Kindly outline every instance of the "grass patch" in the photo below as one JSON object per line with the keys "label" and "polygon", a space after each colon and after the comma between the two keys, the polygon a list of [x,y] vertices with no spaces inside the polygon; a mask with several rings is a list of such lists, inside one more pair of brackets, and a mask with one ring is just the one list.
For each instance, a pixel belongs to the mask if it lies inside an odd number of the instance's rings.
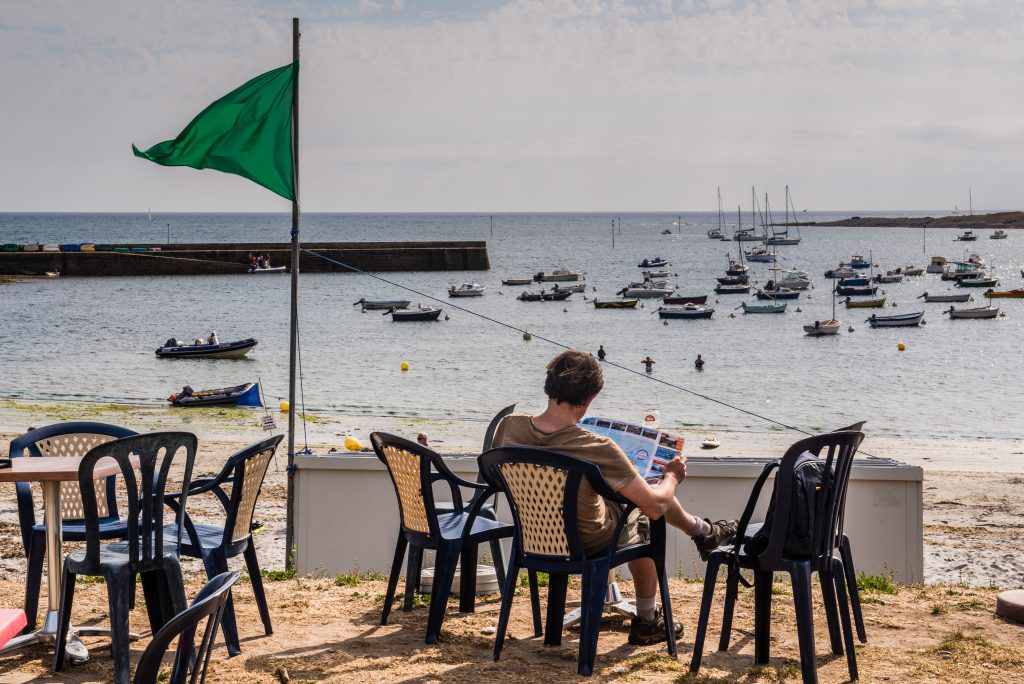
{"label": "grass patch", "polygon": [[286,570],[275,570],[261,569],[261,574],[262,578],[268,581],[273,582],[285,581],[293,579],[296,577],[296,572],[293,568]]}
{"label": "grass patch", "polygon": [[930,610],[931,614],[936,616],[943,615],[947,613],[947,607],[943,604],[939,603],[935,603],[930,606]]}
{"label": "grass patch", "polygon": [[955,662],[959,664],[984,664],[999,667],[1024,665],[1024,650],[997,645],[980,636],[968,636],[960,628],[947,633],[943,638],[930,652],[941,657],[946,660]]}
{"label": "grass patch", "polygon": [[963,611],[980,610],[984,610],[989,607],[987,603],[977,599],[965,601],[957,603],[957,608]]}
{"label": "grass patch", "polygon": [[682,666],[679,660],[671,657],[665,653],[657,652],[645,654],[629,660],[622,666],[615,668],[615,674],[626,674],[639,671],[650,672],[669,672],[681,670]]}
{"label": "grass patch", "polygon": [[[430,594],[413,594],[413,599],[412,603],[414,608],[429,606],[430,598]],[[395,595],[392,605],[404,603],[405,595],[403,592]],[[373,597],[375,602],[376,603],[383,604],[386,597],[384,594],[378,594]]]}
{"label": "grass patch", "polygon": [[898,585],[895,583],[893,574],[872,575],[859,571],[857,579],[858,589],[863,592],[870,592],[894,595],[898,593]]}
{"label": "grass patch", "polygon": [[678,677],[675,681],[676,684],[734,684],[735,680],[729,678],[713,676],[703,672],[699,673],[686,672]]}
{"label": "grass patch", "polygon": [[334,582],[335,586],[357,586],[366,581],[378,581],[386,579],[383,574],[370,572],[364,573],[360,573],[357,571],[349,573],[342,573],[336,576]]}
{"label": "grass patch", "polygon": [[[536,572],[538,587],[547,587],[549,584],[549,577],[548,573],[542,572]],[[522,571],[519,576],[519,587],[524,588],[529,588],[529,579],[527,571]]]}

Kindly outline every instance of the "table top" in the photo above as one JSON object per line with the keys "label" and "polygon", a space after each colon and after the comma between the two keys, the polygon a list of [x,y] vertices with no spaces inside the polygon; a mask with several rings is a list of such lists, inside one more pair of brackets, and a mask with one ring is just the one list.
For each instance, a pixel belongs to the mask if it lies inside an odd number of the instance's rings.
{"label": "table top", "polygon": [[[82,457],[55,457],[19,457],[13,458],[11,467],[0,469],[0,482],[30,482],[59,481],[78,481],[78,469]],[[94,472],[97,479],[121,473],[120,468],[115,460],[109,458],[105,458],[97,462]]]}

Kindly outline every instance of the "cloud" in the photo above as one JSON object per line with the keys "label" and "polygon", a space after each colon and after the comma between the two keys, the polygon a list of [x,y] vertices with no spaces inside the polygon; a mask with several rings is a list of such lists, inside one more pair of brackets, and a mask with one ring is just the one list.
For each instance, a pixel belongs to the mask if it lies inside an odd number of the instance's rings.
{"label": "cloud", "polygon": [[0,140],[8,163],[0,167],[0,201],[7,209],[189,209],[250,210],[281,209],[280,202],[246,181],[214,173],[156,167],[130,157],[129,142],[148,145],[176,134],[203,106],[247,79],[290,59],[290,16],[303,16],[302,169],[304,207],[311,210],[450,210],[665,209],[710,207],[715,184],[738,195],[751,185],[799,187],[804,203],[817,207],[927,207],[947,204],[939,186],[988,185],[1006,194],[992,205],[1012,206],[1017,195],[1010,188],[1022,131],[1009,114],[1024,110],[1024,95],[1018,87],[1022,9],[1014,3],[926,3],[921,8],[851,0],[762,0],[758,2],[574,0],[294,3],[287,5],[220,0],[199,5],[182,2],[121,2],[88,7],[72,2],[10,5],[0,26],[0,85],[6,94]]}

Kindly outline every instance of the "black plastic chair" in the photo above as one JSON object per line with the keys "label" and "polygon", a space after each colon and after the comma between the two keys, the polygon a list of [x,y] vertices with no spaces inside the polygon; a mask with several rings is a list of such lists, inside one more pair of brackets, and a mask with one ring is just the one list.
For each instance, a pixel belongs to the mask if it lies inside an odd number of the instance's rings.
{"label": "black plastic chair", "polygon": [[[519,568],[550,573],[544,645],[561,644],[568,578],[570,574],[582,574],[581,611],[582,615],[578,667],[578,675],[589,676],[593,670],[609,575],[612,568],[640,558],[652,558],[657,566],[669,655],[676,656],[675,637],[665,560],[666,527],[664,518],[651,521],[651,542],[618,547],[621,530],[635,505],[612,490],[595,464],[559,453],[527,447],[499,447],[480,455],[480,469],[488,483],[506,495],[511,507],[515,530],[493,655],[495,661],[499,660],[507,628]],[[588,556],[584,550],[575,513],[580,486],[585,479],[602,498],[624,507],[608,547],[602,554]]]}
{"label": "black plastic chair", "polygon": [[[126,428],[97,422],[70,422],[36,428],[12,440],[9,449],[10,457],[84,456],[90,449],[105,442],[138,434]],[[45,524],[37,523],[31,482],[18,482],[16,486],[19,520],[28,565],[24,609],[27,619],[25,634],[35,630],[45,550]],[[109,476],[97,493],[100,539],[125,539],[128,524],[119,517],[116,496],[116,476]],[[76,482],[62,483],[62,540],[67,541],[82,541],[86,539],[83,519],[81,490]]]}
{"label": "black plastic chair", "polygon": [[[183,526],[183,513],[197,446],[196,435],[184,432],[156,432],[119,439],[96,446],[84,456],[79,467],[78,478],[82,493],[86,538],[85,548],[65,556],[60,613],[53,670],[59,672],[63,667],[77,575],[102,576],[106,579],[111,629],[111,648],[117,684],[128,684],[130,676],[129,608],[136,575],[141,575],[151,629],[155,633],[172,617],[186,608],[186,602],[178,554]],[[101,545],[96,499],[94,471],[97,461],[111,457],[119,466],[125,486],[127,541]],[[165,539],[163,520],[164,501],[169,473],[180,451],[184,451],[184,465],[181,483],[180,509],[177,514],[178,535]],[[133,456],[138,458],[139,476],[135,471]]]}
{"label": "black plastic chair", "polygon": [[[511,536],[514,527],[478,515],[486,497],[478,496],[476,508],[467,511],[463,505],[461,487],[494,494],[487,486],[463,480],[450,471],[439,454],[417,443],[392,435],[376,432],[371,434],[371,441],[377,456],[388,470],[398,499],[400,515],[400,527],[380,624],[387,623],[407,546],[420,555],[425,548],[435,550],[434,572],[425,642],[429,644],[437,643],[444,618],[456,567],[461,555],[460,594],[459,612],[473,612],[475,606],[477,551],[478,544]],[[439,512],[434,505],[433,484],[441,480],[449,487],[454,510],[447,513]],[[407,573],[404,611],[412,610],[412,598],[418,579]],[[534,617],[535,629],[539,634],[540,618],[535,576],[531,576],[531,591],[534,598]]]}
{"label": "black plastic chair", "polygon": [[[180,555],[202,559],[209,579],[228,571],[227,559],[243,554],[257,605],[266,636],[273,633],[257,555],[251,532],[254,510],[268,466],[284,435],[278,435],[249,446],[230,457],[219,474],[214,477],[198,479],[192,482],[188,493],[189,497],[208,492],[215,494],[225,513],[224,525],[196,523],[185,513],[185,532],[180,549]],[[233,656],[241,653],[232,597],[229,596],[223,619],[223,632],[229,655]],[[168,506],[178,513],[178,494],[170,494],[165,500]],[[177,527],[173,525],[166,527],[165,536],[177,536]],[[224,485],[231,485],[230,495],[224,489]]]}
{"label": "black plastic chair", "polygon": [[[192,684],[205,682],[209,662],[217,630],[229,599],[231,588],[239,578],[239,571],[222,573],[214,577],[201,589],[187,609],[173,617],[155,634],[140,658],[133,680],[134,684]],[[178,641],[169,679],[159,680],[160,673],[166,651],[176,637]],[[206,623],[198,648],[195,643],[195,633],[204,619]]]}
{"label": "black plastic chair", "polygon": [[[768,664],[770,651],[772,584],[775,572],[787,572],[791,578],[796,615],[803,682],[817,682],[811,590],[812,573],[818,572],[828,621],[832,652],[836,655],[846,654],[851,680],[858,677],[843,561],[835,556],[836,540],[840,535],[850,471],[854,457],[864,435],[857,431],[838,431],[801,440],[789,447],[780,463],[767,465],[756,483],[740,522],[735,544],[731,547],[722,547],[711,553],[707,564],[701,607],[690,670],[694,673],[699,671],[718,569],[724,565],[728,570],[725,605],[719,651],[727,650],[741,569],[753,570],[755,598],[755,660],[757,664]],[[823,460],[823,480],[815,498],[815,514],[811,557],[788,558],[783,552],[792,513],[790,506],[796,461],[807,452]],[[766,548],[757,555],[746,554],[747,526],[767,476],[778,466],[773,494],[774,510]]]}

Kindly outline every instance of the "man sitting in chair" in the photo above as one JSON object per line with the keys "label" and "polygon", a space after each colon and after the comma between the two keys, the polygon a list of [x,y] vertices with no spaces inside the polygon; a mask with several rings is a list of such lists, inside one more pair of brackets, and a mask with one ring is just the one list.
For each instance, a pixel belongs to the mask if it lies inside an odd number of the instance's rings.
{"label": "man sitting in chair", "polygon": [[[649,520],[665,516],[667,523],[680,529],[692,538],[702,558],[719,546],[733,540],[737,526],[736,521],[709,522],[684,510],[675,496],[675,490],[686,477],[686,458],[677,458],[665,465],[663,479],[653,485],[645,481],[622,450],[609,438],[593,434],[577,425],[603,386],[603,374],[598,361],[590,354],[571,350],[559,354],[548,364],[544,390],[548,398],[547,409],[539,415],[511,414],[501,422],[495,433],[494,446],[524,446],[547,449],[586,460],[599,466],[605,479],[613,490],[637,505],[623,529],[619,542],[622,546],[649,540]],[[658,576],[653,559],[643,558],[628,563],[635,587],[637,615],[630,626],[629,643],[640,646],[666,640],[664,618],[656,604]],[[577,511],[581,536],[586,551],[597,553],[608,546],[622,511],[619,505],[604,501],[585,480],[580,486]],[[682,633],[682,626],[676,625],[677,639]]]}

